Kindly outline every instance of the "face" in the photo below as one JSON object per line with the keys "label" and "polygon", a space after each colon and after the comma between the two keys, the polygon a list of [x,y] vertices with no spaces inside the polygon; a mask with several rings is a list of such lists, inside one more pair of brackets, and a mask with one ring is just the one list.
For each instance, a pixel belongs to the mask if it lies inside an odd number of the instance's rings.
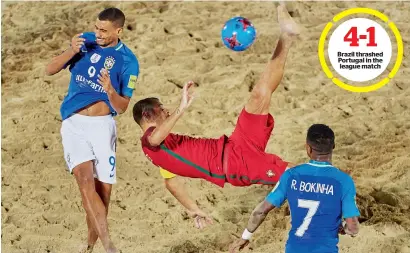
{"label": "face", "polygon": [[168,110],[164,108],[162,104],[158,104],[155,108],[154,107],[155,115],[157,115],[156,120],[157,123],[161,123],[167,119],[170,115],[169,111]]}
{"label": "face", "polygon": [[96,34],[97,39],[96,43],[102,47],[107,47],[115,45],[115,43],[117,43],[119,36],[119,35],[123,28],[119,28],[115,26],[115,24],[110,21],[102,21],[98,19],[96,21],[94,30]]}

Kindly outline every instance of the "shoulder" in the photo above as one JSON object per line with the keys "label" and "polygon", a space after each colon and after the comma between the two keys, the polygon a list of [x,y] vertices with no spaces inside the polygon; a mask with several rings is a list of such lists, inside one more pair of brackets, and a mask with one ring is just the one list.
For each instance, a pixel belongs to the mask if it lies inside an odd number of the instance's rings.
{"label": "shoulder", "polygon": [[133,52],[127,45],[122,42],[121,46],[118,48],[119,54],[120,52],[123,58],[125,63],[130,64],[134,64],[138,65],[139,64],[137,56],[133,53]]}
{"label": "shoulder", "polygon": [[149,144],[148,138],[152,133],[155,129],[155,127],[151,127],[147,129],[143,134],[141,138],[141,144],[144,149],[144,147],[153,148],[153,146]]}
{"label": "shoulder", "polygon": [[333,166],[332,169],[331,173],[331,177],[339,183],[344,191],[351,189],[355,187],[354,184],[353,178],[347,173],[341,170],[337,167]]}
{"label": "shoulder", "polygon": [[333,168],[332,173],[335,178],[342,183],[348,182],[352,182],[353,180],[351,176],[347,173],[341,170],[340,169],[340,168],[334,166],[333,165],[332,170]]}
{"label": "shoulder", "polygon": [[302,163],[304,164],[300,164],[286,170],[284,174],[284,175],[286,174],[288,176],[293,175],[299,173],[299,171],[306,167],[307,166],[309,165],[306,163]]}
{"label": "shoulder", "polygon": [[143,134],[144,135],[140,138],[145,138],[149,137],[156,128],[157,127],[153,126],[151,127],[150,127],[147,129],[146,130]]}
{"label": "shoulder", "polygon": [[293,168],[290,168],[286,170],[285,171],[281,176],[279,180],[279,182],[283,184],[287,184],[290,178],[296,174],[294,173],[297,173],[295,169],[294,168],[296,167],[291,167]]}

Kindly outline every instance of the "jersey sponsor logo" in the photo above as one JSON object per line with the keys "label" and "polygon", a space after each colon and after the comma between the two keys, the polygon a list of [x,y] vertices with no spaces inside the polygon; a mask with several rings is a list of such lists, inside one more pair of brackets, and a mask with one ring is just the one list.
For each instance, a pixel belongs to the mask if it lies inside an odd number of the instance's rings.
{"label": "jersey sponsor logo", "polygon": [[98,84],[88,79],[81,75],[76,75],[76,79],[75,79],[77,84],[81,87],[89,86],[93,89],[98,92],[105,93],[106,93],[101,85]]}
{"label": "jersey sponsor logo", "polygon": [[105,58],[104,67],[104,68],[108,70],[112,69],[115,63],[115,59],[111,56],[109,56]]}
{"label": "jersey sponsor logo", "polygon": [[137,81],[137,76],[135,75],[130,75],[129,81],[128,82],[127,87],[131,89],[135,89],[135,88]]}
{"label": "jersey sponsor logo", "polygon": [[90,61],[93,63],[97,63],[101,58],[101,55],[100,55],[96,53],[95,53],[90,57]]}
{"label": "jersey sponsor logo", "polygon": [[293,190],[297,190],[301,192],[319,193],[329,195],[329,194],[334,195],[333,185],[329,184],[316,183],[300,181],[299,185],[297,181],[298,180],[293,179],[292,181],[291,188]]}

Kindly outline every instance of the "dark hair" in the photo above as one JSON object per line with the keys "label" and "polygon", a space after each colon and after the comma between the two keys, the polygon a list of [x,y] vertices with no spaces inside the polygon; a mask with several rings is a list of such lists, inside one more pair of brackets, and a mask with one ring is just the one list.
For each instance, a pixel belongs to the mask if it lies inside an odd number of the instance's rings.
{"label": "dark hair", "polygon": [[108,8],[99,13],[98,18],[101,21],[110,21],[118,27],[123,27],[125,22],[125,16],[123,12],[119,9],[117,8]]}
{"label": "dark hair", "polygon": [[315,151],[320,154],[327,154],[331,153],[335,146],[335,137],[334,133],[332,129],[326,125],[322,124],[314,124],[308,129],[307,136],[307,144]]}
{"label": "dark hair", "polygon": [[155,106],[160,105],[161,105],[159,99],[154,97],[149,97],[151,98],[146,98],[139,101],[134,105],[133,110],[133,117],[136,123],[141,126],[141,122],[144,117],[149,119],[156,114],[154,110]]}

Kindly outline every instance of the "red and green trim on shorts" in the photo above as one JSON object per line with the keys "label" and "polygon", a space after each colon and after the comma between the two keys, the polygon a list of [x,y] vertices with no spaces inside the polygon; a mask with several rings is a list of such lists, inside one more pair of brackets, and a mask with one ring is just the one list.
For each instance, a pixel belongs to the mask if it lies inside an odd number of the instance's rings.
{"label": "red and green trim on shorts", "polygon": [[[225,179],[226,182],[226,175],[224,174],[220,174],[212,173],[204,168],[190,161],[174,152],[170,150],[163,144],[161,144],[160,147],[161,149],[176,159],[190,166],[191,166],[201,172],[213,178],[221,179]],[[233,179],[245,180],[250,181],[252,185],[253,184],[261,183],[267,185],[271,185],[276,184],[275,182],[271,182],[264,180],[261,179],[249,180],[248,176],[244,175],[240,175],[232,174],[228,176],[230,177],[228,178]]]}

